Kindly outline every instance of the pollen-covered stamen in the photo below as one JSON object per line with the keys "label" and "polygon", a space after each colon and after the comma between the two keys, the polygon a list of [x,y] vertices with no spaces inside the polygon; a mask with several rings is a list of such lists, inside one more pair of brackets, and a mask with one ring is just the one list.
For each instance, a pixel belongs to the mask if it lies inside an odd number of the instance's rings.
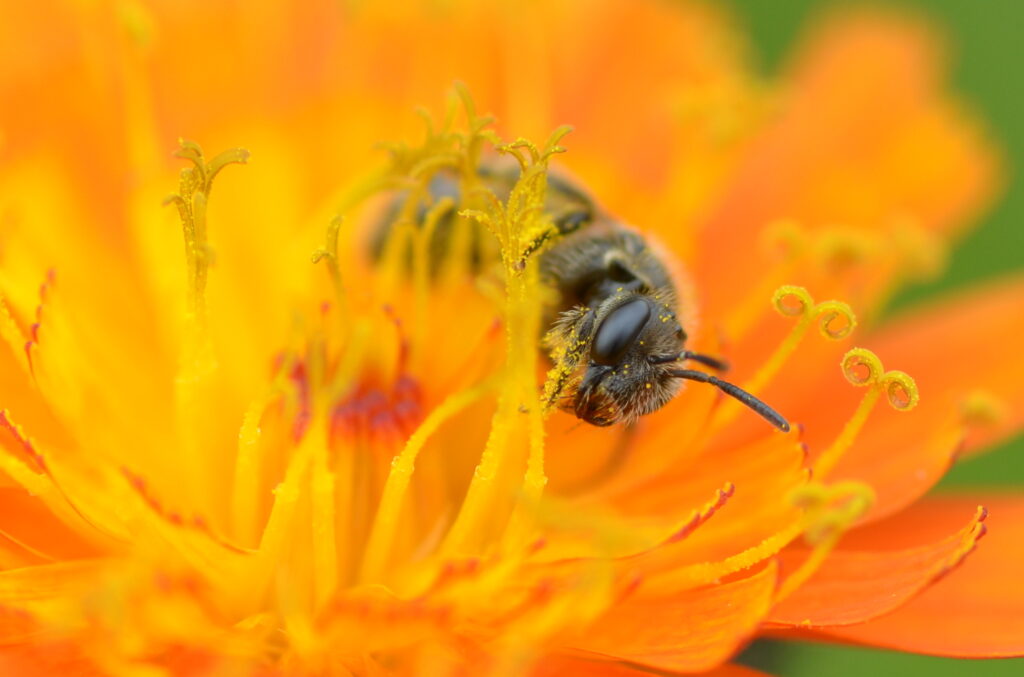
{"label": "pollen-covered stamen", "polygon": [[[833,300],[816,303],[806,289],[797,286],[785,285],[777,289],[773,295],[772,304],[776,311],[785,317],[799,317],[798,322],[753,377],[740,387],[747,392],[756,395],[770,382],[796,350],[812,324],[817,322],[822,336],[830,340],[840,340],[849,336],[856,326],[856,318],[852,310],[847,304]],[[739,411],[739,405],[728,401],[719,411],[714,424],[717,429],[731,421]]]}
{"label": "pollen-covered stamen", "polygon": [[892,238],[895,249],[904,263],[902,268],[907,277],[919,279],[930,279],[945,269],[949,254],[948,244],[935,231],[925,228],[915,219],[907,217],[896,219],[892,229]]}
{"label": "pollen-covered stamen", "polygon": [[885,394],[890,406],[899,411],[909,411],[918,404],[919,396],[916,384],[910,376],[900,371],[885,371],[879,358],[872,351],[861,348],[854,348],[846,353],[841,363],[843,374],[851,384],[868,388],[860,404],[837,438],[819,457],[814,466],[815,477],[822,479],[833,469],[843,455],[853,444],[880,395]]}
{"label": "pollen-covered stamen", "polygon": [[822,273],[833,278],[850,278],[868,271],[888,271],[889,279],[886,286],[878,289],[879,293],[886,293],[906,280],[928,279],[941,270],[948,256],[948,249],[937,234],[921,226],[914,218],[903,215],[895,215],[875,231],[846,226],[837,226],[821,229],[814,234],[812,252],[813,262]]}
{"label": "pollen-covered stamen", "polygon": [[180,461],[196,495],[209,499],[215,492],[210,465],[201,439],[202,419],[215,414],[202,402],[209,394],[210,377],[216,368],[216,361],[206,329],[205,291],[211,255],[207,239],[207,206],[214,179],[224,167],[234,163],[244,164],[250,155],[247,150],[235,148],[224,152],[207,162],[198,144],[181,139],[176,156],[190,161],[194,166],[181,170],[179,192],[166,198],[165,204],[176,204],[181,222],[185,246],[187,277],[185,328],[180,349],[178,371],[175,383],[175,396],[182,450]]}
{"label": "pollen-covered stamen", "polygon": [[828,486],[814,481],[793,491],[788,500],[805,511],[801,520],[805,541],[814,548],[798,569],[789,575],[778,589],[775,598],[776,603],[780,602],[805,583],[818,569],[837,544],[842,536],[874,503],[874,491],[864,483],[850,481]]}
{"label": "pollen-covered stamen", "polygon": [[879,238],[870,236],[866,231],[850,228],[834,227],[825,229],[818,233],[813,244],[813,253],[815,261],[824,272],[832,276],[841,275],[863,264],[877,253],[882,247]]}
{"label": "pollen-covered stamen", "polygon": [[165,204],[174,203],[178,209],[183,229],[189,285],[188,302],[189,313],[200,323],[204,322],[205,304],[205,288],[211,255],[206,232],[206,211],[214,177],[229,164],[246,164],[250,152],[241,148],[230,149],[221,153],[210,162],[206,162],[202,149],[198,144],[181,139],[179,150],[175,152],[175,156],[191,161],[194,167],[181,170],[179,192],[166,198]]}
{"label": "pollen-covered stamen", "polygon": [[731,339],[743,336],[764,312],[764,298],[790,277],[797,264],[801,261],[809,245],[807,234],[796,221],[789,219],[781,219],[767,224],[761,234],[761,247],[773,264],[761,277],[760,282],[745,295],[743,299],[734,305],[725,321],[723,328],[725,335]]}
{"label": "pollen-covered stamen", "polygon": [[808,268],[829,279],[846,278],[868,269],[896,272],[901,279],[926,277],[940,269],[946,254],[942,244],[933,233],[921,227],[910,218],[900,217],[891,220],[887,227],[874,231],[840,225],[808,227],[791,219],[780,219],[767,224],[761,232],[761,244],[771,265],[761,278],[761,282],[734,306],[724,324],[725,335],[731,339],[743,336],[764,312],[761,299],[799,267],[806,272]]}
{"label": "pollen-covered stamen", "polygon": [[338,256],[338,241],[340,230],[344,220],[342,216],[336,215],[331,221],[326,232],[324,247],[318,249],[313,252],[311,259],[314,264],[323,260],[327,266],[330,277],[335,298],[335,317],[339,320],[339,325],[343,331],[349,326],[347,320],[349,316],[347,301]]}
{"label": "pollen-covered stamen", "polygon": [[1009,405],[989,391],[979,389],[971,391],[961,400],[960,408],[964,424],[968,426],[993,426],[1005,420],[1009,415]]}
{"label": "pollen-covered stamen", "polygon": [[498,149],[514,156],[520,164],[521,172],[506,202],[492,201],[489,209],[461,212],[486,226],[499,242],[506,284],[505,324],[508,343],[505,377],[490,435],[458,515],[442,546],[442,553],[449,555],[468,547],[478,547],[492,537],[483,532],[483,518],[496,507],[494,502],[511,487],[509,478],[497,478],[514,439],[526,439],[528,447],[526,472],[520,487],[518,503],[510,520],[506,541],[513,547],[521,547],[528,537],[530,520],[527,515],[534,508],[547,481],[544,471],[543,408],[535,384],[537,358],[536,339],[540,332],[539,276],[535,259],[528,260],[525,267],[520,265],[520,255],[536,235],[549,226],[543,213],[548,162],[553,154],[564,151],[557,143],[570,130],[562,128],[554,132],[542,150],[522,140]]}
{"label": "pollen-covered stamen", "polygon": [[397,528],[404,498],[415,467],[416,458],[428,439],[443,423],[474,402],[486,391],[486,387],[477,387],[449,397],[428,415],[408,439],[402,452],[394,457],[371,530],[361,568],[360,579],[365,582],[378,581],[384,578]]}
{"label": "pollen-covered stamen", "polygon": [[[414,290],[413,345],[417,347],[425,347],[428,324],[428,303],[430,279],[430,245],[433,240],[439,222],[455,208],[454,200],[448,197],[443,197],[427,211],[422,226],[413,234],[413,276]],[[413,359],[419,364],[424,358],[421,349],[413,354]]]}

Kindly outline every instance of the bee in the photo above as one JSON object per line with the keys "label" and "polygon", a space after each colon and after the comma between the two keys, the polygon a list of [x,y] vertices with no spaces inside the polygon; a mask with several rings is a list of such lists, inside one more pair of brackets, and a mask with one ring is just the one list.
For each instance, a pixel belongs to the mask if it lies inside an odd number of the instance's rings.
{"label": "bee", "polygon": [[[719,373],[728,369],[724,360],[685,349],[687,334],[679,319],[677,288],[662,257],[640,232],[607,214],[581,188],[561,174],[550,171],[545,209],[554,222],[554,243],[536,244],[525,255],[538,251],[541,279],[556,292],[546,315],[547,332],[541,341],[554,366],[544,391],[548,407],[558,407],[595,426],[627,425],[661,408],[678,393],[684,380],[708,384],[735,398],[782,432],[790,430],[786,419],[756,396],[714,375],[689,367],[688,363],[696,363]],[[484,165],[479,174],[499,196],[507,195],[517,176],[512,171]],[[456,179],[438,174],[428,188],[438,196],[458,196]]]}

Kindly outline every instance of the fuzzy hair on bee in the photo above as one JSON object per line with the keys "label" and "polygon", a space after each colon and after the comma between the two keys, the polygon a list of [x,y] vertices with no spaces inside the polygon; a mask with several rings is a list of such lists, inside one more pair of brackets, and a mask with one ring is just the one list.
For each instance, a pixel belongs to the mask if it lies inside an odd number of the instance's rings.
{"label": "fuzzy hair on bee", "polygon": [[680,380],[667,374],[662,366],[647,359],[651,354],[668,355],[676,348],[679,326],[652,325],[641,333],[614,365],[594,365],[590,359],[595,331],[617,308],[645,303],[647,298],[656,299],[659,310],[666,323],[675,322],[675,294],[673,289],[665,287],[646,294],[640,291],[620,291],[593,307],[575,306],[560,313],[543,339],[542,346],[549,354],[554,365],[550,373],[545,392],[546,405],[564,409],[593,424],[633,423],[641,417],[658,410],[674,397],[680,389]]}
{"label": "fuzzy hair on bee", "polygon": [[[680,298],[664,255],[640,232],[608,215],[577,185],[557,172],[549,172],[545,209],[554,224],[550,240],[540,242],[525,255],[538,255],[541,279],[551,288],[553,301],[546,307],[544,322],[550,328],[539,341],[553,363],[543,393],[547,406],[560,408],[593,425],[633,424],[641,417],[657,411],[678,394],[684,379],[710,384],[739,401],[780,430],[789,431],[789,424],[779,413],[748,392],[713,375],[683,366],[692,361],[719,372],[727,368],[722,360],[685,349],[687,334],[679,318]],[[517,177],[506,168],[483,165],[478,174],[499,195],[506,193]],[[431,183],[450,196],[458,193],[454,178],[442,178]]]}

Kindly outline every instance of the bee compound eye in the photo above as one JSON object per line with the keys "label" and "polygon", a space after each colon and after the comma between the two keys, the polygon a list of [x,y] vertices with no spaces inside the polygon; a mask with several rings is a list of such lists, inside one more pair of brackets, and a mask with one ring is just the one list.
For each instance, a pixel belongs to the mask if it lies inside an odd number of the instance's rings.
{"label": "bee compound eye", "polygon": [[651,306],[644,298],[635,298],[612,310],[603,320],[597,330],[591,349],[591,359],[598,364],[610,366],[617,364],[625,353],[630,349],[651,317]]}

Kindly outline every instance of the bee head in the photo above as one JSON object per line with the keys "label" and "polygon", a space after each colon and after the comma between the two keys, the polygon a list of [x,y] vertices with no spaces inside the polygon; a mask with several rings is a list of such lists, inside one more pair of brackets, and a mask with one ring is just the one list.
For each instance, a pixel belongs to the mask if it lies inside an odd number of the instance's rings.
{"label": "bee head", "polygon": [[599,320],[595,325],[590,345],[589,362],[573,398],[573,409],[577,417],[597,426],[607,426],[619,422],[630,422],[663,406],[678,390],[679,382],[663,365],[651,360],[652,355],[678,354],[686,337],[668,306],[660,303],[650,295],[640,293],[621,298],[613,298],[606,302],[611,307],[598,309]]}

